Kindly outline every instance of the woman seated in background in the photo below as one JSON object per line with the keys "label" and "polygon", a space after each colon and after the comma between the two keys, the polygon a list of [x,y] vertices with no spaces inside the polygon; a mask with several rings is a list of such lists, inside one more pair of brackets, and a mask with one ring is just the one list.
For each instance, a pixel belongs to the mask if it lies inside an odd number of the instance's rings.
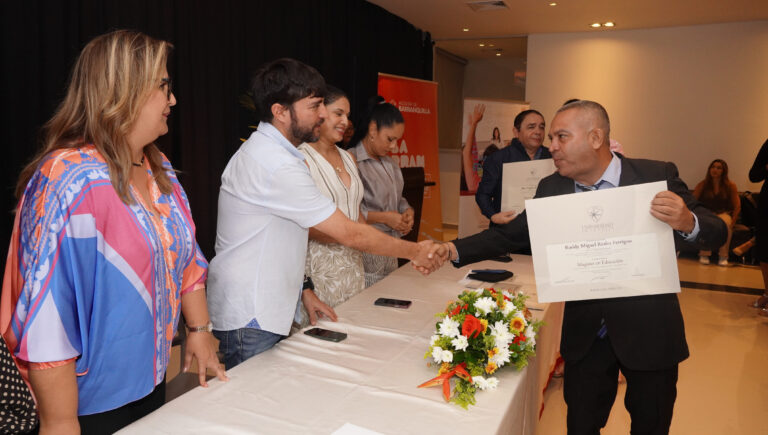
{"label": "woman seated in background", "polygon": [[[382,231],[394,237],[400,237],[410,232],[414,223],[414,211],[402,195],[404,180],[398,164],[387,153],[397,151],[398,142],[404,134],[404,122],[401,112],[394,106],[388,103],[379,95],[369,101],[368,109],[362,121],[358,123],[352,142],[356,146],[349,151],[356,159],[359,171],[365,188],[362,208],[366,221]],[[366,288],[382,279],[397,268],[397,258],[363,253]]]}
{"label": "woman seated in background", "polygon": [[[324,101],[328,114],[320,129],[320,137],[316,142],[301,144],[298,148],[306,157],[305,161],[318,189],[325,195],[331,198],[339,209],[350,219],[366,223],[360,212],[360,207],[363,196],[363,184],[358,173],[354,158],[346,151],[337,146],[348,129],[350,106],[347,96],[340,90],[328,85]],[[305,274],[312,279],[316,296],[327,305],[335,307],[361,291],[365,288],[362,253],[357,250],[337,243],[323,233],[310,227]],[[315,313],[307,313],[302,304],[303,317],[301,325],[314,324]]]}
{"label": "woman seated in background", "polygon": [[205,369],[212,368],[222,380],[227,378],[219,365],[209,320],[204,285],[208,265],[195,240],[195,228],[185,194],[170,163],[153,142],[168,131],[167,118],[176,102],[165,65],[172,45],[135,31],[116,31],[94,39],[85,46],[75,64],[64,100],[44,127],[43,148],[22,171],[16,191],[19,201],[4,278],[0,330],[36,397],[40,415],[40,434],[112,433],[165,404],[165,374],[181,310],[190,328],[185,357],[185,371],[196,358],[201,385],[205,386]]}
{"label": "woman seated in background", "polygon": [[[718,255],[719,255],[718,266],[730,266],[728,259],[729,249],[733,227],[738,217],[740,210],[740,202],[737,187],[728,177],[728,167],[725,161],[717,158],[709,165],[705,179],[696,186],[693,194],[702,204],[716,214],[725,222],[728,229],[728,234],[725,244],[719,248]],[[703,250],[699,252],[701,264],[710,264],[711,251]]]}

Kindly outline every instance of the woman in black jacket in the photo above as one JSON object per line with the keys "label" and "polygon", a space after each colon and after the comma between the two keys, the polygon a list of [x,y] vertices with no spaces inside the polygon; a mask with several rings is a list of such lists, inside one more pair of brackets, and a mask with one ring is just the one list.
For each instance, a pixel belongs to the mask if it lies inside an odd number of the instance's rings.
{"label": "woman in black jacket", "polygon": [[[762,296],[753,302],[752,306],[761,310],[757,313],[762,316],[768,317],[768,281],[768,183],[763,183],[760,193],[758,204],[758,215],[756,239],[756,256],[759,261],[764,281],[765,290]],[[757,155],[752,167],[749,172],[749,178],[752,183],[763,182],[768,178],[768,140],[765,141]]]}

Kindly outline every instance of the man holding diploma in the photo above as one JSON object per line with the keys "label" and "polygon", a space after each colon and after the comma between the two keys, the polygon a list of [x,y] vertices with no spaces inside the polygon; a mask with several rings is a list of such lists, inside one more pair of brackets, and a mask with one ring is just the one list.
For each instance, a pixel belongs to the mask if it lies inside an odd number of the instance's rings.
{"label": "man holding diploma", "polygon": [[[679,363],[689,356],[682,315],[676,293],[565,302],[564,316],[560,352],[565,361],[564,396],[568,406],[567,423],[569,434],[598,434],[605,425],[616,395],[619,368],[627,381],[625,405],[632,418],[631,430],[633,434],[668,434],[674,406]],[[551,142],[550,149],[558,172],[540,181],[535,198],[554,196],[666,180],[669,190],[658,193],[649,206],[649,214],[672,227],[676,241],[685,240],[701,246],[715,246],[725,241],[726,231],[724,223],[699,203],[691,194],[672,163],[626,158],[609,150],[610,123],[607,113],[599,103],[581,100],[561,107],[552,122],[549,135]],[[476,235],[447,243],[438,254],[449,256],[457,267],[530,246],[527,217],[524,211],[518,218],[507,224],[491,228]]]}

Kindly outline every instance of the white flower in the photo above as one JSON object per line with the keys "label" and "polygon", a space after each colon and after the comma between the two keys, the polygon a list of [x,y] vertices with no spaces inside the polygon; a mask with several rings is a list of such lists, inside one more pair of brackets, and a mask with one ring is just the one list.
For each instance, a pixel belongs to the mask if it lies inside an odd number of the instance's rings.
{"label": "white flower", "polygon": [[494,363],[500,368],[510,361],[510,353],[508,345],[502,347],[497,345],[498,351],[493,357],[489,358],[489,361]]}
{"label": "white flower", "polygon": [[430,346],[434,346],[436,342],[440,339],[440,336],[438,335],[432,335],[430,339]]}
{"label": "white flower", "polygon": [[453,359],[453,354],[450,350],[445,350],[438,346],[434,346],[432,350],[432,356],[435,362],[439,364],[445,362],[451,363]]}
{"label": "white flower", "polygon": [[536,344],[535,333],[532,326],[530,325],[526,328],[525,333],[527,343],[531,346],[535,346]]}
{"label": "white flower", "polygon": [[453,354],[451,351],[447,350],[443,350],[441,354],[441,358],[442,362],[447,362],[449,363],[453,361]]}
{"label": "white flower", "polygon": [[510,341],[515,337],[510,333],[508,324],[502,321],[498,321],[492,326],[490,326],[491,334],[494,337],[495,341],[499,347],[505,347],[498,345],[503,343],[507,346]]}
{"label": "white flower", "polygon": [[474,304],[475,308],[479,310],[483,314],[487,314],[491,312],[496,306],[496,301],[489,297],[482,297],[477,300]]}
{"label": "white flower", "polygon": [[451,343],[456,350],[465,350],[468,346],[468,341],[466,337],[462,335],[461,335],[452,340]]}
{"label": "white flower", "polygon": [[471,378],[473,382],[476,387],[477,388],[481,390],[485,390],[488,386],[487,380],[481,376],[476,376]]}
{"label": "white flower", "polygon": [[512,311],[516,309],[515,305],[510,301],[505,301],[504,307],[501,310],[505,317],[509,315]]}
{"label": "white flower", "polygon": [[442,357],[443,353],[443,349],[442,348],[438,346],[434,346],[432,349],[432,356],[435,362],[439,364],[443,362]]}
{"label": "white flower", "polygon": [[482,376],[477,376],[472,378],[473,382],[478,389],[483,390],[487,390],[494,389],[498,386],[499,382],[496,377],[483,378]]}
{"label": "white flower", "polygon": [[459,324],[458,322],[452,319],[447,315],[440,324],[439,327],[439,334],[450,337],[456,337],[460,335]]}
{"label": "white flower", "polygon": [[498,379],[495,377],[490,377],[486,379],[487,387],[485,388],[490,389],[496,389],[499,383]]}

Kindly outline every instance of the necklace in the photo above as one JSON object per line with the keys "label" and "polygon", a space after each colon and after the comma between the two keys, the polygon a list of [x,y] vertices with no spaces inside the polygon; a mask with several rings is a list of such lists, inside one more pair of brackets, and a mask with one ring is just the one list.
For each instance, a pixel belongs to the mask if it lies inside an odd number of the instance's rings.
{"label": "necklace", "polygon": [[140,162],[141,163],[138,163],[132,162],[132,165],[136,167],[142,167],[145,161],[144,155],[143,157],[142,155]]}

